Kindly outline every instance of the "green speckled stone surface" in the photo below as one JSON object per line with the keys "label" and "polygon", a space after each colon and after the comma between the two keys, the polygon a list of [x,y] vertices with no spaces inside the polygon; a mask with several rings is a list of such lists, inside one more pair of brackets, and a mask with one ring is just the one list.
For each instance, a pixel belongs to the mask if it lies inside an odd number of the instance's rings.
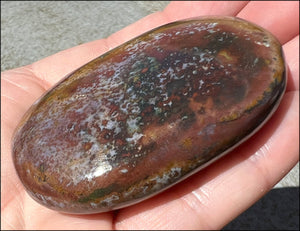
{"label": "green speckled stone surface", "polygon": [[107,211],[127,206],[148,198],[182,180],[231,150],[250,136],[268,119],[277,107],[285,88],[286,81],[284,61],[280,44],[270,33],[257,26],[240,19],[228,17],[209,17],[171,23],[148,32],[114,49],[76,70],[55,86],[35,103],[26,114],[16,130],[13,143],[13,157],[17,172],[28,193],[36,200],[49,208],[70,213],[94,213]]}

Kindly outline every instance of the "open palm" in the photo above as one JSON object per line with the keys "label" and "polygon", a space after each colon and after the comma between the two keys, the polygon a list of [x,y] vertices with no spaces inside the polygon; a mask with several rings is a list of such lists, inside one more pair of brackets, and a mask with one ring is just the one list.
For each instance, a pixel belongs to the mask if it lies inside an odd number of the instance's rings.
{"label": "open palm", "polygon": [[[150,15],[105,39],[95,41],[63,51],[27,66],[3,72],[1,78],[1,183],[1,213],[2,229],[107,229],[220,229],[254,203],[274,186],[299,160],[299,88],[299,2],[234,2],[206,1],[202,2],[171,2],[164,11]],[[22,116],[32,103],[48,89],[68,73],[116,46],[140,34],[163,24],[176,20],[204,15],[226,15],[237,16],[256,23],[272,32],[282,43],[289,69],[288,83],[287,90],[279,108],[269,122],[253,137],[232,152],[210,166],[168,190],[148,200],[130,207],[111,212],[88,215],[69,215],[50,210],[38,204],[27,195],[15,172],[11,156],[11,139],[14,130]]]}

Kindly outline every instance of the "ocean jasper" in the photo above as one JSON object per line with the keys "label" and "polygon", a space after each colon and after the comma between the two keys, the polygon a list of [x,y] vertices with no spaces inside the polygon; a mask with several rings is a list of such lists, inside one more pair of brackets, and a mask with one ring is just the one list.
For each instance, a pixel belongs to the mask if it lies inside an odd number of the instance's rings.
{"label": "ocean jasper", "polygon": [[13,159],[18,175],[28,192],[35,200],[49,208],[70,213],[96,213],[121,208],[144,200],[179,182],[225,154],[247,139],[262,126],[278,106],[285,89],[286,81],[284,60],[280,43],[267,31],[246,21],[230,17],[207,17],[176,22],[168,24],[150,31],[106,53],[71,73],[36,102],[25,115],[16,130],[13,142]]}

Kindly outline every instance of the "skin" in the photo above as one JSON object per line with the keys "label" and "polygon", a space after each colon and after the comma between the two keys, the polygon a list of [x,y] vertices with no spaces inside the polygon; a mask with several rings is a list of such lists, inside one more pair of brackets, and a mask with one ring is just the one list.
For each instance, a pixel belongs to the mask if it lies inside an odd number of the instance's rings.
{"label": "skin", "polygon": [[[3,72],[1,76],[1,184],[1,229],[68,229],[72,230],[83,229],[201,229],[220,229],[252,205],[266,193],[292,169],[299,160],[299,24],[299,1],[269,2],[238,2],[234,1],[226,2],[215,1],[193,2],[180,2],[176,1],[169,4],[164,11],[152,14],[129,26],[105,39],[95,41],[63,51],[27,66]],[[133,206],[112,212],[89,215],[69,215],[50,210],[38,204],[27,195],[15,172],[11,155],[11,140],[14,129],[24,113],[37,98],[68,73],[109,50],[140,34],[165,23],[185,18],[194,17],[203,15],[226,15],[237,16],[258,24],[273,33],[281,41],[289,68],[287,90],[278,109],[274,115],[262,129],[245,143],[213,164],[184,181],[161,194]]]}

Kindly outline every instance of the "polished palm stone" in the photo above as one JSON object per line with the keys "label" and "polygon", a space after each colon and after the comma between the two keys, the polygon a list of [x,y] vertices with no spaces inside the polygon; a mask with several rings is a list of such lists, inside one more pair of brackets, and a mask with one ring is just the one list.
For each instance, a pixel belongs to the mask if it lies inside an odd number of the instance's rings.
{"label": "polished palm stone", "polygon": [[281,46],[277,39],[264,29],[241,19],[229,17],[204,17],[171,23],[150,31],[106,53],[71,73],[39,99],[29,110],[23,118],[15,132],[13,143],[13,160],[19,177],[28,192],[35,200],[49,208],[70,213],[96,213],[121,208],[144,200],[181,181],[230,151],[254,134],[270,117],[277,107],[283,95],[286,83],[285,66]]}

